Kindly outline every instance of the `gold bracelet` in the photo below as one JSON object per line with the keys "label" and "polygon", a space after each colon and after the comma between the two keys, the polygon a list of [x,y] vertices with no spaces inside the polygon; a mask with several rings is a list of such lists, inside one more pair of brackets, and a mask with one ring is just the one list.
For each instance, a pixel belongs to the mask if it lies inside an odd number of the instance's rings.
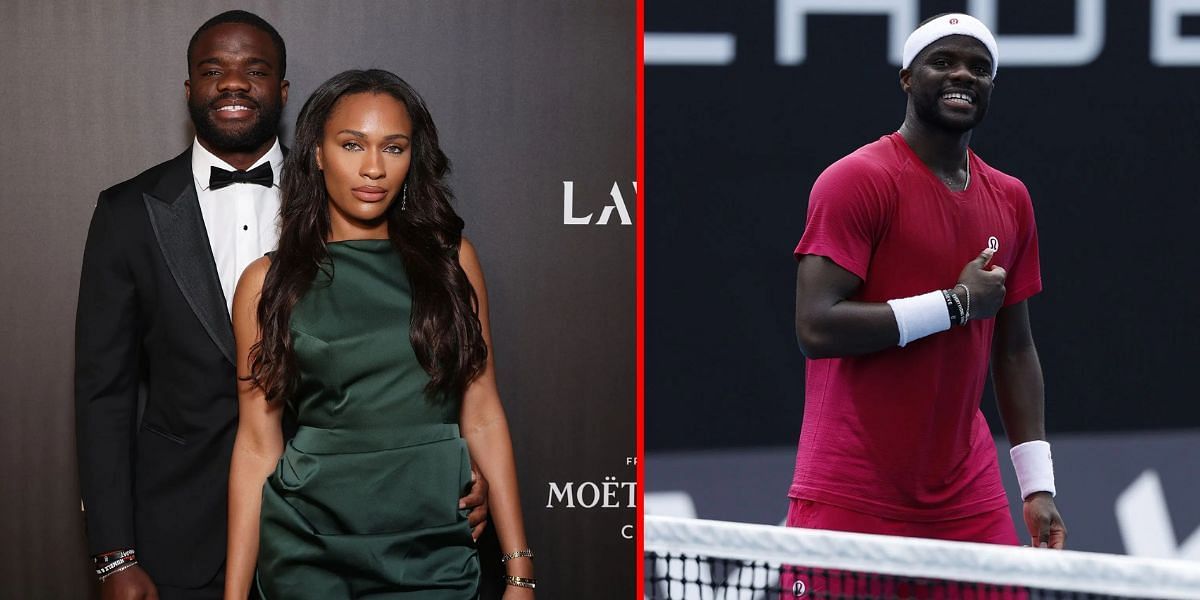
{"label": "gold bracelet", "polygon": [[527,549],[514,552],[510,554],[502,554],[500,558],[502,564],[510,560],[522,557],[533,558],[533,553],[531,549]]}
{"label": "gold bracelet", "polygon": [[525,578],[517,576],[505,575],[503,577],[507,585],[517,586],[518,587],[531,588],[531,589],[536,587],[536,580],[533,578]]}

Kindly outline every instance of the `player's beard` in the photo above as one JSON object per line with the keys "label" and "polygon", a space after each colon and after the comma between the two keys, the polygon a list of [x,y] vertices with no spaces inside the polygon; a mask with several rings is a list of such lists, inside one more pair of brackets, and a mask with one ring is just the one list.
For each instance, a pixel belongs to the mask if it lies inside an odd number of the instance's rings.
{"label": "player's beard", "polygon": [[917,115],[921,121],[931,126],[956,133],[964,133],[972,130],[982,122],[986,114],[988,106],[988,99],[981,94],[976,94],[977,104],[971,118],[955,118],[944,113],[941,104],[941,93],[940,89],[935,95],[914,98],[914,107]]}
{"label": "player's beard", "polygon": [[250,123],[236,129],[222,127],[216,122],[210,109],[211,103],[218,100],[238,98],[238,96],[224,96],[200,103],[194,95],[188,102],[189,112],[198,137],[206,142],[216,151],[233,152],[251,152],[261,147],[277,135],[279,123],[282,115],[282,106],[277,103],[253,102],[257,109],[256,118]]}

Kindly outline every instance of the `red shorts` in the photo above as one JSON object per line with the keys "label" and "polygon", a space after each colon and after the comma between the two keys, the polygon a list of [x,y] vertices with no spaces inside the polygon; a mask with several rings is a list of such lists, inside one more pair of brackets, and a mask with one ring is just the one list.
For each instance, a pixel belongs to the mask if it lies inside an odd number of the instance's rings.
{"label": "red shorts", "polygon": [[943,521],[929,522],[900,521],[858,512],[833,505],[791,498],[787,518],[787,526],[829,530],[959,541],[964,541],[1010,545],[1019,545],[1014,525],[1007,506],[988,512],[967,517]]}
{"label": "red shorts", "polygon": [[[1007,507],[968,517],[936,522],[916,522],[895,520],[862,513],[832,505],[791,498],[786,526],[875,534],[1012,545],[1019,545],[1014,525]],[[859,574],[785,566],[780,576],[784,599],[862,596],[893,598],[947,599],[951,598],[1013,600],[1027,598],[1026,590],[993,586],[987,589],[963,586],[947,587],[944,583],[925,580],[875,580]],[[803,585],[806,594],[800,596],[791,594],[796,583],[798,578]]]}

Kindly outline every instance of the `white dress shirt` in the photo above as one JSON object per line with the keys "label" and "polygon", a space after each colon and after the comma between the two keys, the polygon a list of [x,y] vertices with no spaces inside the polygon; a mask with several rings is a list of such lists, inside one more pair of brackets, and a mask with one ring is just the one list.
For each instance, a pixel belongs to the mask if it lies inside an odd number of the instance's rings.
{"label": "white dress shirt", "polygon": [[228,310],[231,312],[234,290],[243,271],[251,262],[277,247],[280,203],[280,178],[283,156],[278,138],[269,151],[252,165],[251,169],[267,162],[271,164],[275,184],[270,187],[246,183],[236,183],[217,190],[210,189],[209,182],[212,165],[232,172],[236,169],[207,150],[195,139],[192,148],[192,168],[199,204]]}

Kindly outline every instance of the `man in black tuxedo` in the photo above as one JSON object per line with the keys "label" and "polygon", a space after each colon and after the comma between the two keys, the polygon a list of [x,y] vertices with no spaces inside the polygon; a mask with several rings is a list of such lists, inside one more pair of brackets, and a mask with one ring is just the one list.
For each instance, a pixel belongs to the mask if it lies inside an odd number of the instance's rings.
{"label": "man in black tuxedo", "polygon": [[[85,247],[76,324],[76,383],[77,446],[90,552],[94,555],[103,599],[218,599],[223,592],[228,471],[237,420],[234,342],[229,309],[236,281],[247,264],[276,246],[282,149],[277,138],[278,124],[288,93],[285,44],[274,28],[259,16],[243,11],[228,11],[201,25],[189,44],[186,95],[197,138],[186,152],[100,193]],[[474,507],[471,521],[478,537],[486,515],[486,482],[480,478],[460,505]]]}

